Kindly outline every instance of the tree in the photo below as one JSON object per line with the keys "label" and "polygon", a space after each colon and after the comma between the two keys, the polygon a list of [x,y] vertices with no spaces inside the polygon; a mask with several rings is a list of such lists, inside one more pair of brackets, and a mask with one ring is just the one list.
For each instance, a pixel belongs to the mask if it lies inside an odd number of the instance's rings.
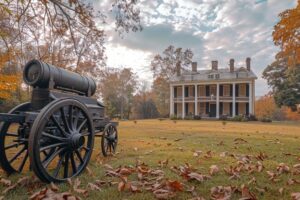
{"label": "tree", "polygon": [[287,106],[295,112],[299,103],[300,105],[300,37],[300,0],[298,0],[298,5],[293,9],[289,9],[279,14],[280,20],[274,27],[273,36],[273,40],[275,45],[280,47],[280,52],[275,56],[275,61],[264,70],[263,75],[264,78],[267,79],[268,83],[271,87],[274,95],[275,101],[278,106]]}
{"label": "tree", "polygon": [[103,100],[105,105],[107,105],[106,110],[106,114],[110,117],[119,117],[122,119],[130,117],[131,111],[133,104],[133,97],[136,90],[137,78],[130,68],[125,68],[121,70],[115,69],[109,69],[104,71],[99,85],[100,94]]}
{"label": "tree", "polygon": [[277,106],[275,102],[272,94],[268,94],[264,96],[257,100],[256,99],[255,106],[255,112],[256,116],[258,119],[267,118],[275,120],[284,120],[285,118],[285,114],[282,109],[281,109]]}
{"label": "tree", "polygon": [[134,97],[133,115],[135,119],[148,119],[155,118],[159,117],[159,113],[156,107],[156,105],[154,101],[154,96],[153,91],[148,90],[147,83],[143,81],[140,89],[138,92]]}
{"label": "tree", "polygon": [[296,65],[295,67],[289,68],[287,66],[288,59],[278,58],[277,56],[277,60],[270,65],[264,70],[263,74],[263,78],[265,78],[270,86],[271,86],[273,95],[275,99],[276,104],[279,106],[286,106],[290,107],[295,112],[297,108],[297,104],[300,104],[300,65]]}
{"label": "tree", "polygon": [[184,50],[181,48],[176,48],[172,45],[165,49],[162,55],[156,55],[153,59],[151,63],[151,70],[153,73],[154,80],[153,85],[153,89],[155,96],[155,102],[158,110],[162,116],[167,116],[169,113],[169,103],[170,94],[169,83],[170,79],[176,72],[176,68],[179,67],[184,70],[189,66],[191,62],[193,57],[193,52],[189,49]]}
{"label": "tree", "polygon": [[300,64],[300,30],[299,32],[300,24],[300,0],[298,0],[298,4],[295,8],[286,10],[279,14],[280,20],[274,27],[273,36],[273,40],[275,45],[280,47],[281,51],[281,52],[280,56],[283,58],[287,58],[287,62],[288,66],[295,66],[296,64]]}

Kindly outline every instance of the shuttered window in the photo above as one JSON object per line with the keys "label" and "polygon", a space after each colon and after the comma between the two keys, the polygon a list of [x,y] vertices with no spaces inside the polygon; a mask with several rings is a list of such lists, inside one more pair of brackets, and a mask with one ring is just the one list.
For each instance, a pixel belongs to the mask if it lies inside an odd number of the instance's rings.
{"label": "shuttered window", "polygon": [[230,96],[230,85],[223,85],[223,96]]}

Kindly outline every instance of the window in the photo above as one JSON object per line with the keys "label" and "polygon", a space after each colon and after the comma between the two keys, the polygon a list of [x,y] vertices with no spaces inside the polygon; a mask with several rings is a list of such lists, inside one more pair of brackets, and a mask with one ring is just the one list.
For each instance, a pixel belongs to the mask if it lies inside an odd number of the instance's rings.
{"label": "window", "polygon": [[226,115],[230,115],[230,104],[228,103],[224,103],[223,106],[223,114]]}
{"label": "window", "polygon": [[210,88],[210,95],[214,94],[212,95],[216,96],[216,86],[215,85],[211,85]]}
{"label": "window", "polygon": [[230,85],[223,85],[223,96],[230,96]]}
{"label": "window", "polygon": [[215,78],[218,79],[220,78],[220,74],[215,74]]}
{"label": "window", "polygon": [[199,109],[200,107],[199,112],[199,114],[205,114],[205,109],[206,111],[205,107],[205,103],[203,102],[201,102],[200,105]]}
{"label": "window", "polygon": [[205,87],[204,85],[200,85],[199,87],[199,91],[198,92],[199,96],[206,96]]}
{"label": "window", "polygon": [[239,84],[239,96],[241,97],[245,97],[246,95],[246,84]]}
{"label": "window", "polygon": [[213,79],[214,77],[214,75],[213,74],[209,74],[208,77],[209,79]]}

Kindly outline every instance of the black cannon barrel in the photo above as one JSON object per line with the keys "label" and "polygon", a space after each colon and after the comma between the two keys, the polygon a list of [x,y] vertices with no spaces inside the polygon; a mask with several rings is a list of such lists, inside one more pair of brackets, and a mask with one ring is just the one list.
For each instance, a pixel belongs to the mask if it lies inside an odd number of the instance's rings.
{"label": "black cannon barrel", "polygon": [[96,83],[92,78],[75,73],[43,62],[38,60],[31,60],[26,64],[24,69],[23,76],[25,83],[34,87],[45,88],[53,88],[65,91],[69,91],[88,96],[90,96],[94,94],[96,90]]}

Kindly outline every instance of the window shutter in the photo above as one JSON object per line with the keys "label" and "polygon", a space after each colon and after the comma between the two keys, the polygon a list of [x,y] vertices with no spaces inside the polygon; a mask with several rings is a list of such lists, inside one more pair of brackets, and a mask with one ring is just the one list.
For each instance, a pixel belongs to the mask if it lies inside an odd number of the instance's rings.
{"label": "window shutter", "polygon": [[195,97],[195,86],[193,86],[192,89],[192,96]]}
{"label": "window shutter", "polygon": [[239,103],[236,103],[235,107],[236,106],[235,110],[236,108],[236,115],[240,114],[239,113]]}
{"label": "window shutter", "polygon": [[232,98],[233,94],[233,85],[231,83],[230,88],[230,95]]}
{"label": "window shutter", "polygon": [[223,102],[220,102],[219,112],[221,116],[222,114],[223,116]]}
{"label": "window shutter", "polygon": [[174,87],[174,98],[177,98],[177,87]]}
{"label": "window shutter", "polygon": [[206,96],[210,96],[209,93],[210,93],[209,89],[209,85],[206,85]]}
{"label": "window shutter", "polygon": [[232,109],[233,103],[231,101],[230,106],[230,116],[233,116]]}
{"label": "window shutter", "polygon": [[220,85],[220,90],[219,95],[222,96],[223,96],[223,85]]}
{"label": "window shutter", "polygon": [[239,85],[237,84],[236,83],[235,94],[236,92],[235,96],[238,97],[239,95]]}
{"label": "window shutter", "polygon": [[177,115],[177,103],[174,103],[174,114]]}
{"label": "window shutter", "polygon": [[185,97],[188,97],[188,92],[189,94],[188,88],[189,87],[185,87]]}
{"label": "window shutter", "polygon": [[209,114],[209,104],[210,103],[206,102],[206,114]]}
{"label": "window shutter", "polygon": [[246,115],[249,115],[249,103],[246,103]]}
{"label": "window shutter", "polygon": [[189,108],[188,103],[185,103],[185,115],[188,115],[189,113]]}
{"label": "window shutter", "polygon": [[246,96],[249,97],[249,84],[246,84]]}

